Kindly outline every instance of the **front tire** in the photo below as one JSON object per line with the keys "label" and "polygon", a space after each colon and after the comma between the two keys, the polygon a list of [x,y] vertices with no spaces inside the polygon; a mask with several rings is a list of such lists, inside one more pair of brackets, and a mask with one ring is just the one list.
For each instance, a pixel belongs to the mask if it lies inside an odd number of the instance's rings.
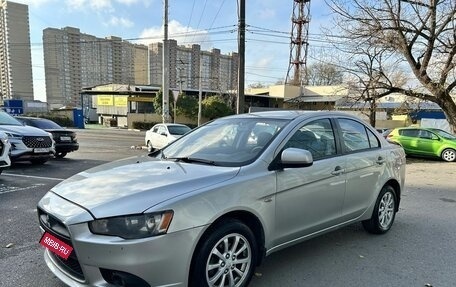
{"label": "front tire", "polygon": [[252,277],[257,260],[258,252],[255,236],[248,226],[237,220],[231,219],[220,223],[206,236],[201,239],[202,244],[196,252],[192,262],[192,268],[190,276],[190,286],[196,287],[217,286],[233,286],[238,287],[247,286]]}
{"label": "front tire", "polygon": [[46,158],[40,158],[38,159],[32,159],[29,161],[33,164],[37,165],[41,165],[47,162],[49,160]]}
{"label": "front tire", "polygon": [[66,156],[67,154],[67,152],[59,152],[55,154],[55,157],[58,158],[62,158]]}
{"label": "front tire", "polygon": [[449,148],[444,150],[443,150],[441,154],[441,158],[445,161],[448,162],[452,162],[456,160],[456,150]]}
{"label": "front tire", "polygon": [[382,234],[388,232],[392,226],[394,221],[397,208],[397,200],[396,193],[393,187],[386,185],[382,189],[376,201],[372,216],[369,220],[362,221],[363,226],[368,233],[378,234]]}

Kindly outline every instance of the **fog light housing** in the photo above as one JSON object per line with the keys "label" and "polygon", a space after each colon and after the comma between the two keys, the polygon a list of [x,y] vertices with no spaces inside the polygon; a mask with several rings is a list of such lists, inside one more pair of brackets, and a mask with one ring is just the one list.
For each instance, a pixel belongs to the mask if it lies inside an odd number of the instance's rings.
{"label": "fog light housing", "polygon": [[145,287],[150,287],[150,285],[145,281],[139,277],[135,275],[125,272],[119,271],[100,268],[100,271],[104,280],[110,284],[117,286],[128,287],[126,286]]}

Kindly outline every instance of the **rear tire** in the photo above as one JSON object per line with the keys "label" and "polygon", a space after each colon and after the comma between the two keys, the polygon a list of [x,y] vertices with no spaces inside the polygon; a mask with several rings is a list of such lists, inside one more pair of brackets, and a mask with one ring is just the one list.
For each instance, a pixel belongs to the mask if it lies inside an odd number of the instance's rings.
{"label": "rear tire", "polygon": [[388,232],[392,226],[394,222],[397,206],[397,200],[396,193],[393,187],[386,185],[382,189],[376,201],[374,209],[371,218],[362,222],[364,229],[370,233],[377,234],[382,234]]}
{"label": "rear tire", "polygon": [[441,158],[445,161],[448,162],[452,162],[456,160],[456,150],[450,148],[446,148],[448,149],[443,150],[441,154]]}
{"label": "rear tire", "polygon": [[216,226],[209,234],[201,239],[201,244],[198,250],[196,250],[192,263],[189,285],[193,287],[222,286],[231,286],[242,287],[247,286],[252,277],[257,260],[258,252],[255,236],[248,226],[237,220],[231,219],[222,222]]}

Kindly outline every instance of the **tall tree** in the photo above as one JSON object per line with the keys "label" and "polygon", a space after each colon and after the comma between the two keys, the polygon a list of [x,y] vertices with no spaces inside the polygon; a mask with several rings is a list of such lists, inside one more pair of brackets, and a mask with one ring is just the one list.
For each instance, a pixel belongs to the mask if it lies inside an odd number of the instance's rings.
{"label": "tall tree", "polygon": [[341,69],[335,65],[328,63],[321,62],[323,63],[317,63],[309,65],[307,69],[306,75],[307,81],[307,85],[337,85],[343,83],[343,73]]}
{"label": "tall tree", "polygon": [[405,84],[394,80],[378,66],[379,73],[370,89],[378,90],[375,97],[379,98],[394,93],[398,93],[436,103],[441,107],[454,131],[456,131],[456,104],[450,95],[454,92],[456,85],[456,22],[455,18],[456,8],[456,0],[355,0],[351,1],[341,0],[327,0],[334,14],[334,19],[337,26],[337,35],[330,33],[332,37],[337,37],[342,40],[347,40],[344,50],[354,52],[363,47],[365,51],[374,51],[373,47],[382,50],[382,56],[396,63],[396,68],[402,69],[414,77]]}

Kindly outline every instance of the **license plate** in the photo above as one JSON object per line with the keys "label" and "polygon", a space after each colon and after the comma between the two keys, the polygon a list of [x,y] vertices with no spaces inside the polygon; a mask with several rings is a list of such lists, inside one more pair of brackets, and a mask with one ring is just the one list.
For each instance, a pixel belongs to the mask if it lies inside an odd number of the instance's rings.
{"label": "license plate", "polygon": [[34,151],[34,153],[48,153],[50,151],[49,148],[35,148]]}
{"label": "license plate", "polygon": [[61,257],[66,260],[70,255],[73,249],[72,246],[69,245],[52,235],[46,232],[45,232],[41,238],[40,240],[40,244],[52,252]]}
{"label": "license plate", "polygon": [[71,141],[71,137],[67,136],[61,136],[60,139],[62,141]]}

